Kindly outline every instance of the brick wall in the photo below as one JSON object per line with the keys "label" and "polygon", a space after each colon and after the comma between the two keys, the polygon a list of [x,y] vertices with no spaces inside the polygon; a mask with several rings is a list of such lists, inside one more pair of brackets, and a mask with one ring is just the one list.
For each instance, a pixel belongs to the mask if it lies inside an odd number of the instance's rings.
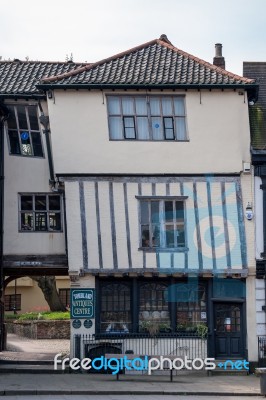
{"label": "brick wall", "polygon": [[60,321],[54,320],[56,321],[22,321],[18,322],[18,321],[11,323],[7,323],[7,329],[8,333],[13,333],[19,335],[17,336],[22,336],[34,339],[70,339],[70,320],[64,320]]}

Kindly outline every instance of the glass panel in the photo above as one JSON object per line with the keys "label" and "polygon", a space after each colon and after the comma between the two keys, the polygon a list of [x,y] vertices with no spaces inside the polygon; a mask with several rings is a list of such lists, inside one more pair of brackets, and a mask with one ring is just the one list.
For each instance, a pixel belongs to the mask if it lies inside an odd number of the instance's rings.
{"label": "glass panel", "polygon": [[137,129],[138,139],[141,140],[149,140],[149,131],[148,118],[146,117],[137,117]]}
{"label": "glass panel", "polygon": [[23,129],[28,130],[28,126],[27,121],[25,107],[23,106],[17,106],[18,121],[19,123],[19,129]]}
{"label": "glass panel", "polygon": [[151,115],[153,116],[157,116],[159,115],[160,117],[161,113],[160,106],[160,102],[159,98],[153,97],[151,97],[150,100],[150,105]]}
{"label": "glass panel", "polygon": [[8,131],[10,147],[10,154],[20,154],[20,146],[19,142],[18,133],[15,131]]}
{"label": "glass panel", "polygon": [[177,238],[177,246],[182,247],[186,246],[185,245],[185,233],[183,228],[179,228],[178,226],[176,234]]}
{"label": "glass panel", "polygon": [[18,129],[17,126],[16,120],[14,107],[12,106],[10,106],[8,107],[9,111],[9,116],[7,122],[9,130],[10,129]]}
{"label": "glass panel", "polygon": [[167,286],[162,284],[143,284],[140,288],[140,299],[139,322],[139,328],[140,332],[145,332],[153,335],[160,332],[171,332],[170,318],[165,293],[167,289]]}
{"label": "glass panel", "polygon": [[174,236],[174,225],[167,225],[165,226],[166,232],[166,247],[175,247]]}
{"label": "glass panel", "polygon": [[35,196],[35,210],[46,210],[47,208],[46,200],[46,196],[40,195],[42,196]]}
{"label": "glass panel", "polygon": [[134,128],[134,117],[125,117],[123,118],[124,122],[124,126],[127,128]]}
{"label": "glass panel", "polygon": [[115,97],[111,96],[112,97],[108,97],[108,111],[110,115],[120,115],[121,113],[120,106],[120,102],[119,97]]}
{"label": "glass panel", "polygon": [[174,97],[174,111],[176,116],[183,116],[185,115],[184,102],[184,98],[182,97]]}
{"label": "glass panel", "polygon": [[42,213],[36,212],[35,215],[35,230],[38,231],[47,231],[47,213]]}
{"label": "glass panel", "polygon": [[49,229],[54,230],[61,230],[61,214],[59,213],[49,213]]}
{"label": "glass panel", "polygon": [[143,247],[149,247],[150,245],[150,240],[149,225],[141,225],[141,236],[142,240],[141,245]]}
{"label": "glass panel", "polygon": [[169,114],[169,116],[173,115],[172,103],[172,99],[170,98],[162,98],[162,106],[163,116],[168,116]]}
{"label": "glass panel", "polygon": [[134,102],[133,98],[127,97],[122,97],[122,107],[123,115],[135,115],[134,108]]}
{"label": "glass panel", "polygon": [[21,198],[21,210],[33,210],[33,205],[32,196],[22,195]]}
{"label": "glass panel", "polygon": [[38,132],[31,132],[32,143],[33,147],[34,156],[41,157],[43,157],[43,153],[41,140],[40,133]]}
{"label": "glass panel", "polygon": [[176,215],[175,215],[177,223],[179,222],[183,222],[184,220],[184,203],[181,201],[176,201],[175,203],[176,211]]}
{"label": "glass panel", "polygon": [[163,129],[163,125],[161,117],[153,117],[151,118],[152,128],[152,132],[153,140],[164,140]]}
{"label": "glass panel", "polygon": [[146,116],[148,115],[147,106],[147,101],[145,97],[137,97],[135,98],[136,114],[138,115],[142,115]]}
{"label": "glass panel", "polygon": [[110,117],[109,119],[110,133],[110,137],[111,139],[120,140],[124,139],[123,131],[122,126],[122,118],[120,117]]}
{"label": "glass panel", "polygon": [[125,138],[128,139],[135,139],[136,137],[135,132],[135,128],[126,128],[125,126]]}
{"label": "glass panel", "polygon": [[179,117],[181,118],[175,118],[176,130],[176,136],[177,140],[185,140],[187,139],[186,134],[186,129],[185,118]]}
{"label": "glass panel", "polygon": [[152,247],[160,247],[160,225],[156,224],[155,226],[153,223],[152,228]]}
{"label": "glass panel", "polygon": [[53,196],[49,196],[49,210],[56,210],[60,211],[61,207],[60,206],[60,196],[55,195]]}
{"label": "glass panel", "polygon": [[154,223],[158,223],[159,221],[159,201],[151,201],[151,222]]}
{"label": "glass panel", "polygon": [[165,138],[169,140],[171,140],[175,139],[174,135],[174,131],[173,120],[171,117],[164,117],[163,121],[164,123]]}
{"label": "glass panel", "polygon": [[21,213],[21,230],[25,231],[32,230],[33,230],[33,214],[31,213]]}
{"label": "glass panel", "polygon": [[172,217],[174,217],[173,210],[173,201],[165,201],[164,205],[165,209],[165,221],[168,222],[172,222],[174,218]]}
{"label": "glass panel", "polygon": [[28,107],[28,113],[30,124],[31,131],[32,130],[39,130],[39,125],[37,115],[37,108],[32,106],[30,107]]}
{"label": "glass panel", "polygon": [[148,224],[149,222],[149,202],[145,201],[143,201],[140,203],[141,209],[141,223],[144,224]]}
{"label": "glass panel", "polygon": [[30,136],[29,132],[25,131],[21,132],[20,131],[21,144],[22,150],[22,154],[25,155],[32,155],[32,150],[30,140]]}
{"label": "glass panel", "polygon": [[110,333],[128,333],[131,328],[131,305],[130,288],[123,284],[109,284],[101,287],[101,313],[100,317],[101,323],[101,332]]}

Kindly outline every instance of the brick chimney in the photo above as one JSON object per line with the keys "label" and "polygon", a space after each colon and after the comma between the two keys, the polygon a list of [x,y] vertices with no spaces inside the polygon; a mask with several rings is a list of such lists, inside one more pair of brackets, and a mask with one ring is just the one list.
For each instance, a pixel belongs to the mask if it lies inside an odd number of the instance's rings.
{"label": "brick chimney", "polygon": [[215,57],[213,59],[213,63],[214,65],[223,69],[225,69],[225,60],[223,56],[222,55],[222,44],[218,43],[216,44],[215,45]]}

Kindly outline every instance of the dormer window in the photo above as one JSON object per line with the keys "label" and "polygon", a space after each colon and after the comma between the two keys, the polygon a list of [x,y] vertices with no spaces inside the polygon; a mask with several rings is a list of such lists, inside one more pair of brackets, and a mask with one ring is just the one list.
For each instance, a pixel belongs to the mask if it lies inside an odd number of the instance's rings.
{"label": "dormer window", "polygon": [[13,105],[8,107],[10,113],[9,117],[7,121],[8,128],[9,150],[10,154],[15,155],[28,156],[39,157],[43,157],[43,151],[40,132],[39,124],[37,114],[37,107],[35,106]]}
{"label": "dormer window", "polygon": [[109,134],[111,140],[140,140],[163,141],[187,141],[187,136],[185,106],[185,96],[139,96],[111,95],[107,97],[109,125]]}

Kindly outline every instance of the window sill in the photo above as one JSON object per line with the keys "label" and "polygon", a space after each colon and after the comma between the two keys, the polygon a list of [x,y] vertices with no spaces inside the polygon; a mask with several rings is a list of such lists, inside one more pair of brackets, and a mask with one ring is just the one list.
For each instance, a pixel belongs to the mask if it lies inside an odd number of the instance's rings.
{"label": "window sill", "polygon": [[162,143],[162,142],[166,143],[171,142],[169,143],[175,142],[180,143],[185,142],[190,142],[190,140],[188,139],[183,140],[171,139],[158,140],[148,139],[143,140],[139,139],[113,139],[109,138],[109,141],[112,142],[129,142],[127,141],[136,142],[152,142],[157,143],[155,142]]}
{"label": "window sill", "polygon": [[36,159],[45,159],[45,156],[39,156],[29,155],[17,154],[9,153],[10,156],[25,158]]}
{"label": "window sill", "polygon": [[188,247],[168,248],[155,248],[139,247],[138,249],[139,251],[143,251],[153,253],[159,253],[157,252],[164,253],[175,253],[177,252],[182,253],[190,251]]}
{"label": "window sill", "polygon": [[63,230],[45,230],[41,231],[40,229],[40,231],[34,230],[36,231],[32,230],[20,230],[17,232],[22,233],[63,233]]}

